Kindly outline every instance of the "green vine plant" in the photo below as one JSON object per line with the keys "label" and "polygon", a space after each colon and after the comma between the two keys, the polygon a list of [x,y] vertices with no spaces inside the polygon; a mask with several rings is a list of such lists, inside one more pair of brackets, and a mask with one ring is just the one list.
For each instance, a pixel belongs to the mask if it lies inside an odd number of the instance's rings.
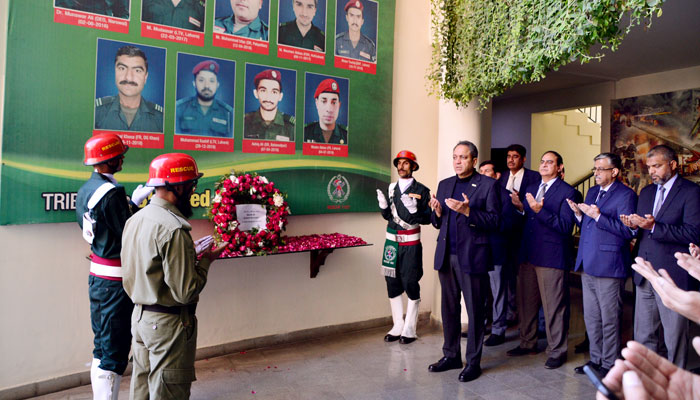
{"label": "green vine plant", "polygon": [[[452,101],[462,108],[474,99],[479,99],[479,109],[485,108],[491,99],[517,84],[538,81],[548,72],[576,60],[584,63],[603,57],[602,50],[609,49],[614,52],[632,28],[641,24],[648,28],[654,15],[661,17],[663,0],[431,0],[431,12],[433,28],[432,61],[428,73],[430,93]],[[591,47],[597,48],[591,55]]]}

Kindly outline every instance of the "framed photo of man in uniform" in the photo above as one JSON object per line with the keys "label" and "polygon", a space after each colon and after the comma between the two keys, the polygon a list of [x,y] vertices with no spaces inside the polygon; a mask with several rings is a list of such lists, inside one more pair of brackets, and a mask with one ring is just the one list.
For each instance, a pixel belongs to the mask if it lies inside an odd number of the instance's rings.
{"label": "framed photo of man in uniform", "polygon": [[[94,132],[116,132],[127,145],[134,147],[163,148],[163,113],[166,67],[166,52],[164,48],[98,38],[95,77]],[[162,135],[143,135],[143,133],[157,133]]]}
{"label": "framed photo of man in uniform", "polygon": [[[243,152],[293,154],[295,150],[296,124],[296,71],[270,66],[248,63],[246,67],[245,84],[245,104],[243,146]],[[278,144],[264,143],[265,141],[284,142],[286,145]]]}
{"label": "framed photo of man in uniform", "polygon": [[306,72],[304,87],[304,118],[303,155],[312,155],[341,156],[347,157],[349,140],[349,79]]}
{"label": "framed photo of man in uniform", "polygon": [[177,56],[177,65],[176,108],[174,125],[176,135],[202,136],[226,138],[233,139],[234,119],[235,73],[235,61],[202,56],[179,52]]}
{"label": "framed photo of man in uniform", "polygon": [[181,0],[176,4],[171,0],[142,0],[142,10],[141,17],[142,21],[162,25],[199,32],[204,32],[205,16],[205,6],[206,0]]}
{"label": "framed photo of man in uniform", "polygon": [[214,32],[238,36],[265,41],[269,41],[269,15],[270,11],[269,0],[216,0],[215,7],[215,15]]}
{"label": "framed photo of man in uniform", "polygon": [[279,0],[278,25],[278,44],[319,53],[325,53],[326,37],[326,0]]}
{"label": "framed photo of man in uniform", "polygon": [[334,67],[339,68],[358,71],[376,75],[378,18],[378,5],[376,1],[368,0],[336,0],[336,8],[335,23],[336,31],[334,51],[335,56]]}

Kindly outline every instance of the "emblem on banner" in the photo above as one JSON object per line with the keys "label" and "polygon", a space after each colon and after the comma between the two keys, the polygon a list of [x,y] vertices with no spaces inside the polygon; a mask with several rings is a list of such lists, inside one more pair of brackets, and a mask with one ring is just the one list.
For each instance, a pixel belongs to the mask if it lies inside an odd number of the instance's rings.
{"label": "emblem on banner", "polygon": [[348,180],[343,175],[339,174],[332,178],[329,182],[327,186],[327,193],[330,200],[335,203],[341,203],[345,202],[348,198],[350,194],[350,185]]}
{"label": "emblem on banner", "polygon": [[396,248],[390,245],[387,245],[384,249],[384,260],[389,263],[392,263],[396,257]]}

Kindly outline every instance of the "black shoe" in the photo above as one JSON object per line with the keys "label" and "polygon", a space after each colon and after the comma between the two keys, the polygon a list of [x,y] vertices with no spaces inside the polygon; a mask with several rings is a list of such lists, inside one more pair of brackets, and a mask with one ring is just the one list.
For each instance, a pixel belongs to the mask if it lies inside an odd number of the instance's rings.
{"label": "black shoe", "polygon": [[538,330],[537,334],[537,338],[540,339],[545,339],[547,338],[546,331],[540,331]]}
{"label": "black shoe", "polygon": [[588,365],[588,366],[596,371],[600,371],[601,366],[598,364],[591,362],[593,361],[589,361],[585,364],[574,368],[575,373],[578,374],[585,374],[584,370],[584,366]]}
{"label": "black shoe", "polygon": [[500,335],[495,334],[491,334],[488,338],[484,343],[484,346],[496,346],[504,343],[505,341],[505,336],[504,334]]}
{"label": "black shoe", "polygon": [[556,369],[560,367],[566,362],[567,358],[566,354],[563,355],[557,358],[552,357],[548,358],[545,364],[545,368],[550,369]]}
{"label": "black shoe", "polygon": [[517,356],[532,355],[537,354],[537,350],[535,349],[529,349],[518,346],[519,347],[517,347],[506,352],[507,357],[508,356]]}
{"label": "black shoe", "polygon": [[392,342],[396,341],[400,339],[400,336],[396,336],[389,334],[388,334],[384,337],[384,341],[387,342]]}
{"label": "black shoe", "polygon": [[580,343],[574,346],[574,353],[577,354],[585,353],[589,351],[589,341],[587,335],[586,338]]}
{"label": "black shoe", "polygon": [[418,338],[412,337],[410,337],[400,336],[399,343],[404,344],[409,344],[415,341]]}
{"label": "black shoe", "polygon": [[474,367],[470,366],[466,366],[460,374],[459,377],[459,381],[462,382],[467,382],[472,381],[478,378],[481,374],[481,368],[478,366]]}
{"label": "black shoe", "polygon": [[462,368],[463,366],[461,358],[453,358],[443,357],[437,362],[433,364],[429,365],[429,372],[441,372],[449,370],[454,369]]}

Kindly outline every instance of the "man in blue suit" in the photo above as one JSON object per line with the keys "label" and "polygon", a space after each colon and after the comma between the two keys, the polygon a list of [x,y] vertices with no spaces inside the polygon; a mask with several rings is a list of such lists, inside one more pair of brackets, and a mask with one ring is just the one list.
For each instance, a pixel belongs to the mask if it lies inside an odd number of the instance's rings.
{"label": "man in blue suit", "polygon": [[[497,179],[500,186],[506,189],[512,193],[517,193],[519,197],[520,202],[525,202],[525,189],[531,184],[541,181],[539,173],[524,167],[526,160],[526,148],[519,144],[511,144],[507,149],[507,157],[506,162],[509,172],[503,174]],[[512,321],[517,321],[516,298],[516,281],[518,269],[518,250],[520,246],[522,235],[522,225],[512,225],[506,234],[507,240],[505,246],[507,250],[505,254],[502,277],[506,280],[506,304],[507,320]]]}
{"label": "man in blue suit", "polygon": [[573,251],[571,235],[574,224],[574,215],[566,200],[574,200],[578,197],[575,189],[559,178],[563,165],[563,158],[556,151],[547,151],[542,156],[539,169],[541,181],[528,186],[525,191],[526,202],[522,203],[518,195],[514,193],[511,197],[513,204],[525,217],[522,240],[519,254],[520,266],[517,294],[520,317],[520,345],[506,353],[510,356],[519,356],[537,353],[537,318],[540,303],[544,310],[548,358],[544,367],[550,369],[559,368],[567,359],[567,344],[568,322],[566,282]]}
{"label": "man in blue suit", "polygon": [[[620,220],[619,215],[632,213],[636,206],[637,198],[636,193],[617,179],[622,174],[622,161],[618,155],[611,153],[602,153],[594,158],[594,177],[597,185],[589,189],[584,203],[577,204],[570,200],[566,200],[576,216],[576,224],[582,227],[577,258],[575,264],[575,271],[583,270],[581,277],[583,296],[584,319],[590,345],[590,360],[586,364],[604,376],[613,366],[621,350],[622,295],[627,274],[627,267],[631,265],[630,244],[633,234]],[[575,373],[584,374],[583,365],[575,368]]]}
{"label": "man in blue suit", "polygon": [[[656,270],[665,269],[678,287],[687,291],[698,289],[698,281],[691,277],[687,271],[677,265],[674,252],[687,252],[689,243],[697,243],[700,238],[700,187],[678,175],[678,163],[676,151],[665,145],[657,145],[648,152],[646,163],[653,185],[646,186],[640,193],[635,214],[620,216],[622,222],[637,233],[639,250],[638,255],[653,265]],[[633,279],[636,286],[634,339],[655,352],[662,350],[664,346],[668,350],[667,359],[681,368],[685,368],[687,360],[689,322],[686,318],[665,306],[649,282],[636,272]],[[663,339],[658,336],[660,324],[663,328]]]}
{"label": "man in blue suit", "polygon": [[489,288],[489,272],[493,267],[489,235],[498,230],[500,222],[500,203],[497,182],[476,172],[478,151],[475,145],[468,141],[460,141],[453,150],[453,167],[456,175],[440,181],[436,195],[432,197],[430,203],[432,225],[440,230],[435,255],[435,268],[438,272],[442,290],[441,305],[444,338],[443,351],[444,356],[437,362],[429,366],[430,372],[441,372],[462,367],[460,344],[461,328],[461,316],[460,293],[463,294],[468,317],[468,334],[466,356],[466,366],[458,377],[462,383],[477,379],[481,373],[480,363],[484,333],[485,301]]}

